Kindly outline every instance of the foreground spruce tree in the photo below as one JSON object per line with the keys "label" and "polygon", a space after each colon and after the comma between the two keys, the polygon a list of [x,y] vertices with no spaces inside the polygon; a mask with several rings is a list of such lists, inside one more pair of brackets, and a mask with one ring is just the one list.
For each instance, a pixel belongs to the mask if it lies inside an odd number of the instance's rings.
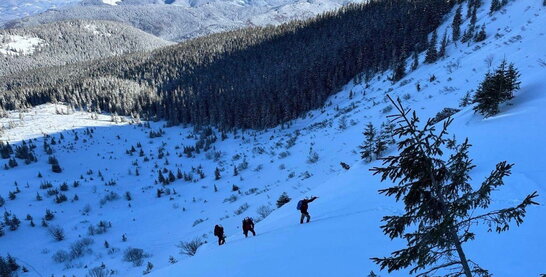
{"label": "foreground spruce tree", "polygon": [[503,178],[510,175],[513,165],[504,161],[499,163],[487,178],[479,185],[471,185],[469,173],[475,167],[467,153],[471,145],[467,140],[458,145],[454,139],[447,139],[447,129],[452,120],[447,119],[438,133],[429,120],[421,130],[418,126],[419,120],[416,113],[402,107],[400,99],[396,102],[391,99],[399,113],[391,118],[398,126],[394,133],[402,139],[398,143],[400,154],[383,158],[383,167],[376,167],[370,170],[382,176],[382,181],[389,179],[396,185],[380,190],[381,194],[394,197],[405,204],[405,214],[383,217],[384,224],[381,228],[391,239],[404,238],[407,242],[407,247],[393,252],[390,257],[371,259],[389,272],[410,267],[410,274],[419,273],[415,276],[431,276],[437,272],[445,276],[456,277],[491,276],[487,271],[467,257],[463,249],[463,244],[475,238],[471,228],[479,224],[487,224],[490,231],[502,232],[508,230],[511,223],[522,224],[528,206],[538,204],[533,200],[538,196],[536,192],[529,195],[517,206],[498,210],[488,210],[492,201],[491,192],[504,185]]}

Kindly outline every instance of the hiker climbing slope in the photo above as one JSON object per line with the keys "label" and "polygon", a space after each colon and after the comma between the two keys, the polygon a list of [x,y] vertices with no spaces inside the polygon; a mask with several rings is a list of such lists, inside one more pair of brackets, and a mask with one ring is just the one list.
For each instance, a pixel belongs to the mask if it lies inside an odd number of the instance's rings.
{"label": "hiker climbing slope", "polygon": [[304,218],[307,218],[306,222],[308,223],[310,220],[310,215],[308,212],[308,204],[318,198],[319,197],[314,196],[309,199],[307,198],[303,199],[298,202],[297,209],[300,210],[301,213],[300,224],[303,224]]}
{"label": "hiker climbing slope", "polygon": [[220,225],[215,225],[214,231],[214,235],[218,237],[218,244],[221,245],[225,243],[225,239],[224,230],[222,226]]}
{"label": "hiker climbing slope", "polygon": [[253,236],[257,235],[256,234],[254,230],[254,223],[252,219],[253,218],[247,217],[243,220],[242,224],[243,232],[246,238],[247,236],[248,238],[248,233],[249,231],[252,232]]}

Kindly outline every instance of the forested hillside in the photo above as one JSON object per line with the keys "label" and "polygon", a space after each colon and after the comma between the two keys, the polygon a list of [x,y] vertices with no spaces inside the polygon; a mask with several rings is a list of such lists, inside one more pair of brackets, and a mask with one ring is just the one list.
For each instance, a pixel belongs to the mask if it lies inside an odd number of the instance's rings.
{"label": "forested hillside", "polygon": [[[19,28],[0,30],[0,48],[5,50],[0,56],[0,75],[11,75],[21,71],[25,71],[36,68],[80,62],[140,51],[145,51],[172,44],[128,25],[115,22],[90,20],[75,20],[73,21],[65,21],[25,28]],[[33,38],[39,42],[34,45],[29,45],[29,51],[17,48],[21,40]]]}
{"label": "forested hillside", "polygon": [[[160,49],[149,54],[135,54],[77,66],[51,68],[3,78],[1,82],[6,91],[1,94],[0,105],[3,109],[12,109],[55,101],[67,102],[78,108],[106,111],[127,115],[136,114],[166,119],[173,124],[188,123],[217,126],[222,129],[239,128],[264,128],[273,126],[305,114],[309,110],[321,106],[330,94],[361,72],[361,78],[368,79],[375,73],[393,68],[411,54],[427,49],[439,47],[436,40],[429,41],[428,34],[438,26],[455,2],[440,0],[387,0],[352,5],[307,21],[297,21],[276,27],[251,28],[203,37],[173,46]],[[136,96],[129,103],[120,101],[115,95],[117,83],[127,82],[120,79],[138,83],[130,93]],[[468,5],[472,11],[479,4],[473,0]]]}

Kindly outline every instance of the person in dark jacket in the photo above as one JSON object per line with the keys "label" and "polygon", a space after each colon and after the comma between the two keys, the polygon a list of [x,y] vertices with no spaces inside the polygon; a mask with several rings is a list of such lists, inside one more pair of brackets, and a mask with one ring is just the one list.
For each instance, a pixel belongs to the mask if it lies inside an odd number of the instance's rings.
{"label": "person in dark jacket", "polygon": [[254,230],[254,223],[252,219],[253,218],[247,217],[243,220],[242,225],[243,232],[246,238],[247,236],[248,238],[248,233],[249,231],[252,232],[253,236],[257,235],[256,234]]}
{"label": "person in dark jacket", "polygon": [[225,239],[224,230],[222,226],[220,225],[215,225],[214,231],[214,235],[218,237],[218,243],[219,245],[223,245],[225,243]]}
{"label": "person in dark jacket", "polygon": [[306,198],[302,200],[301,201],[300,211],[301,213],[300,224],[303,224],[304,220],[304,218],[307,218],[306,222],[309,223],[311,218],[309,213],[308,212],[308,204],[318,198],[319,197],[314,196],[314,197],[309,198],[311,199]]}

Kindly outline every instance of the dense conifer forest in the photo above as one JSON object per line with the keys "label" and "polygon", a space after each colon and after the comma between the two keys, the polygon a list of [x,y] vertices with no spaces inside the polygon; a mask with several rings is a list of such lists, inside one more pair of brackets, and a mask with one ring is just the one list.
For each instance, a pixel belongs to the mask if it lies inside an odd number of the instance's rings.
{"label": "dense conifer forest", "polygon": [[[437,46],[429,44],[428,34],[436,28],[455,2],[442,0],[384,0],[350,5],[335,12],[327,13],[310,20],[293,22],[275,27],[248,28],[199,38],[153,51],[70,65],[36,69],[15,75],[0,77],[0,109],[8,110],[59,101],[68,103],[76,108],[122,114],[166,119],[173,124],[188,123],[200,125],[214,125],[222,129],[243,128],[266,128],[303,115],[308,111],[323,105],[326,98],[358,74],[364,82],[376,73],[394,68],[409,55]],[[469,1],[469,5],[477,5],[475,1]]]}

